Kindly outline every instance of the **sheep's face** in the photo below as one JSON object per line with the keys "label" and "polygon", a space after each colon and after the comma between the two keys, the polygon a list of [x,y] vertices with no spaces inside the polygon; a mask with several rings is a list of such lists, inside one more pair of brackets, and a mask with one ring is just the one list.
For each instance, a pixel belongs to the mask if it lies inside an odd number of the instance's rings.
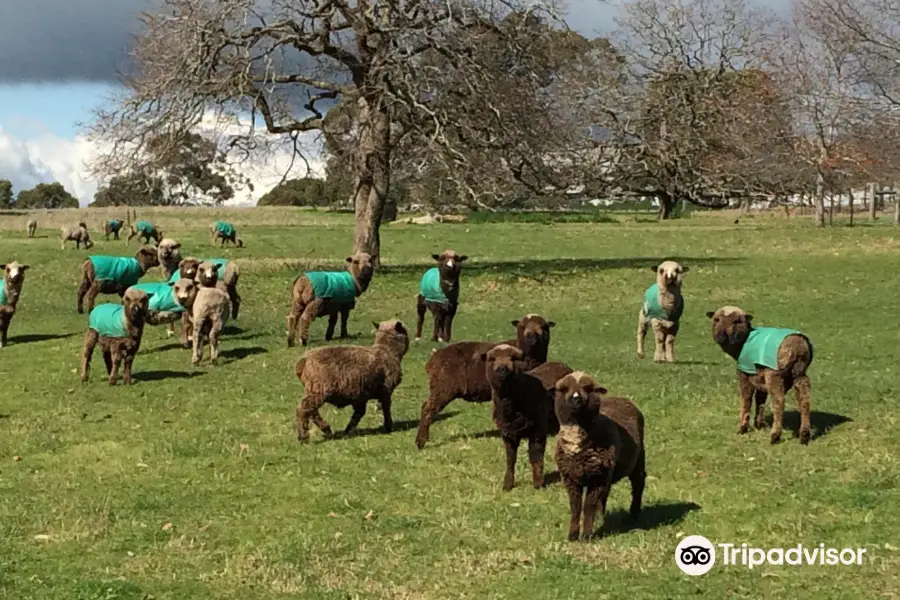
{"label": "sheep's face", "polygon": [[440,254],[432,254],[432,258],[437,261],[440,274],[442,279],[449,280],[458,280],[462,263],[469,258],[465,255],[460,255],[450,249],[448,249]]}
{"label": "sheep's face", "polygon": [[169,284],[174,288],[174,294],[179,304],[183,307],[191,307],[196,297],[198,286],[193,280],[182,277],[182,278]]}
{"label": "sheep's face", "polygon": [[583,372],[577,371],[567,375],[558,381],[554,388],[554,403],[558,412],[567,412],[574,416],[585,413],[589,407],[591,394],[603,394],[608,393],[606,389],[597,385],[593,378]]}
{"label": "sheep's face", "polygon": [[161,240],[158,246],[158,252],[160,263],[174,261],[179,257],[180,253],[181,244],[172,239],[166,238]]}
{"label": "sheep's face", "polygon": [[147,245],[148,246],[142,246],[137,252],[135,256],[138,261],[145,267],[145,271],[149,269],[160,265],[158,252],[155,247]]}
{"label": "sheep's face", "polygon": [[375,337],[376,344],[380,342],[389,340],[398,342],[403,345],[403,353],[407,352],[409,345],[409,334],[405,325],[399,319],[392,319],[379,323],[373,321],[376,330]]}
{"label": "sheep's face", "polygon": [[524,355],[521,350],[513,346],[505,344],[501,344],[496,346],[486,353],[482,353],[478,358],[486,364],[486,372],[488,381],[493,385],[497,387],[501,386],[505,380],[513,374],[524,370]]}
{"label": "sheep's face", "polygon": [[87,229],[87,226],[85,222],[79,222],[78,226],[79,226],[80,229],[85,230]]}
{"label": "sheep's face", "polygon": [[712,322],[712,335],[717,344],[723,347],[741,347],[746,341],[752,328],[751,322],[753,317],[738,307],[727,306],[719,309],[714,312],[710,311],[706,313]]}
{"label": "sheep's face", "polygon": [[548,347],[550,340],[550,329],[555,326],[554,322],[545,320],[543,317],[533,314],[527,314],[524,319],[512,321],[512,325],[517,328],[517,338],[520,344],[520,348],[534,348],[539,346]]}
{"label": "sheep's face", "polygon": [[656,274],[658,283],[662,286],[681,285],[684,275],[690,268],[685,267],[674,261],[665,261],[652,268]]}
{"label": "sheep's face", "polygon": [[209,262],[204,262],[199,265],[197,272],[197,280],[203,285],[207,287],[211,287],[215,285],[219,277],[219,269],[222,265]]}
{"label": "sheep's face", "polygon": [[189,257],[180,261],[179,266],[181,277],[193,280],[196,279],[200,264],[199,260]]}
{"label": "sheep's face", "polygon": [[374,271],[373,264],[378,255],[373,255],[363,252],[358,252],[352,256],[345,258],[349,266],[349,270],[358,281],[366,282],[370,281]]}
{"label": "sheep's face", "polygon": [[149,300],[152,295],[140,290],[132,288],[128,288],[122,298],[124,309],[130,323],[140,323],[147,318],[149,311]]}
{"label": "sheep's face", "polygon": [[6,281],[13,283],[18,283],[24,279],[24,272],[30,268],[28,265],[23,265],[15,261],[14,261],[3,266]]}

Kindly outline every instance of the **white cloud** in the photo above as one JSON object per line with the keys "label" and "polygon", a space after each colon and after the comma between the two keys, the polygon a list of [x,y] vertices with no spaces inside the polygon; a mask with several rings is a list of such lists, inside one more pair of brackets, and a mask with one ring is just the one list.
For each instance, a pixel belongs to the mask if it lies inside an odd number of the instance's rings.
{"label": "white cloud", "polygon": [[[27,139],[20,139],[7,132],[0,125],[0,179],[8,179],[12,182],[16,192],[33,187],[39,183],[59,182],[85,206],[91,202],[99,184],[90,177],[86,165],[99,150],[98,144],[81,136],[70,139],[47,133]],[[228,204],[255,204],[259,198],[277,184],[287,172],[290,177],[302,177],[306,175],[306,165],[298,158],[291,167],[292,150],[284,144],[273,149],[270,147],[266,153],[251,157],[237,168],[253,185],[253,192],[246,189],[236,190],[235,199]],[[324,177],[324,162],[320,159],[321,145],[311,133],[303,143],[304,154],[310,158],[310,176]],[[223,127],[215,127],[218,133],[227,135],[246,130],[247,123],[230,123]],[[208,119],[201,128],[213,129],[214,123]]]}

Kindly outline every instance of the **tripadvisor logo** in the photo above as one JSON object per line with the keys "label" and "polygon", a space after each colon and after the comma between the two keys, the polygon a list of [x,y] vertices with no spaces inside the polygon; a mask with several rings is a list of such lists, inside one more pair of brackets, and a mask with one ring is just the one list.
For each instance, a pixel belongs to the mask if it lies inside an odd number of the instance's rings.
{"label": "tripadvisor logo", "polygon": [[675,563],[685,574],[696,576],[709,572],[716,563],[718,547],[721,558],[721,564],[728,566],[743,566],[749,569],[764,565],[787,565],[791,566],[808,565],[832,566],[839,565],[861,565],[866,548],[826,548],[823,543],[809,548],[801,544],[788,548],[773,548],[767,549],[751,547],[745,543],[738,545],[731,543],[714,544],[703,536],[693,535],[681,540],[675,549]]}

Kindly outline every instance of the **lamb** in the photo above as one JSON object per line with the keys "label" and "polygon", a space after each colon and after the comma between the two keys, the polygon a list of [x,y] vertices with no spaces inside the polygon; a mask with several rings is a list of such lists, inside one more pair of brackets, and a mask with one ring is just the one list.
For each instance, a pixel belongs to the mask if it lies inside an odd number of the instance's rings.
{"label": "lamb", "polygon": [[674,363],[674,344],[679,328],[680,319],[684,309],[684,301],[681,291],[683,276],[689,269],[674,261],[665,261],[653,268],[657,281],[646,290],[642,306],[639,314],[637,332],[637,355],[640,360],[644,357],[644,341],[648,328],[652,328],[655,338],[655,348],[654,361],[658,363],[665,362]]}
{"label": "lamb", "polygon": [[89,328],[85,337],[82,355],[82,373],[81,380],[84,384],[89,380],[90,364],[95,346],[99,343],[109,376],[109,385],[116,385],[120,363],[124,362],[123,384],[132,384],[132,367],[134,358],[140,347],[144,325],[148,317],[150,297],[145,291],[129,288],[122,297],[123,304],[102,303],[91,310],[89,317]]}
{"label": "lamb", "polygon": [[212,234],[212,242],[214,245],[217,240],[221,239],[221,246],[224,247],[227,240],[228,241],[240,248],[244,247],[242,239],[238,238],[236,234],[236,230],[232,224],[222,221],[217,221],[210,226]]}
{"label": "lamb", "polygon": [[37,221],[33,219],[27,220],[26,226],[27,234],[28,238],[33,238],[35,234],[37,227]]}
{"label": "lamb", "polygon": [[83,222],[79,222],[77,229],[62,227],[60,236],[61,242],[61,249],[65,250],[65,242],[70,241],[75,241],[76,245],[76,249],[80,249],[82,243],[87,250],[94,245],[90,237],[86,224]]}
{"label": "lamb", "polygon": [[723,351],[737,361],[738,377],[741,400],[740,422],[738,434],[744,434],[748,432],[751,405],[754,395],[756,404],[755,427],[759,429],[765,428],[765,403],[769,394],[773,399],[773,425],[771,435],[771,444],[779,443],[782,434],[785,394],[794,387],[801,419],[799,435],[801,444],[806,445],[810,439],[810,381],[807,372],[813,358],[813,345],[808,337],[796,330],[770,327],[752,327],[753,316],[735,306],[727,306],[706,313],[712,321],[712,337]]}
{"label": "lamb", "polygon": [[542,488],[544,481],[544,455],[548,433],[555,433],[558,428],[553,412],[553,398],[551,393],[557,381],[573,371],[566,365],[559,362],[545,363],[532,370],[526,371],[523,351],[512,345],[500,344],[485,352],[479,353],[474,359],[480,362],[490,386],[493,405],[493,420],[500,432],[506,451],[507,466],[503,484],[503,491],[511,490],[515,484],[515,468],[519,444],[524,439],[528,440],[529,461],[531,465],[533,487]]}
{"label": "lamb", "polygon": [[159,264],[161,265],[166,280],[171,279],[175,271],[179,268],[179,264],[181,260],[181,256],[180,252],[181,244],[175,240],[170,238],[163,238],[159,243],[157,247]]}
{"label": "lamb", "polygon": [[123,224],[121,220],[117,219],[109,219],[104,224],[104,231],[106,240],[108,241],[111,234],[114,236],[114,240],[119,240],[119,233]]}
{"label": "lamb", "polygon": [[[193,339],[193,346],[192,365],[198,365],[202,358],[202,349],[204,340],[208,338],[210,346],[210,360],[213,365],[217,365],[218,355],[218,341],[227,319],[229,312],[229,297],[226,291],[213,283],[213,286],[201,286],[197,289],[191,313],[191,331]],[[200,271],[209,270],[216,271],[218,266],[206,262],[200,264]]]}
{"label": "lamb", "polygon": [[[626,477],[630,479],[632,496],[630,514],[633,519],[639,517],[646,478],[644,436],[644,416],[629,399],[604,396],[608,390],[598,386],[590,376],[579,371],[567,375],[556,383],[554,405],[560,428],[556,443],[555,458],[561,478],[568,492],[571,513],[568,536],[569,541],[577,541],[582,534],[585,541],[593,536],[595,515],[599,504],[602,530],[608,496],[613,484]],[[583,529],[579,531],[582,508],[584,513]]]}
{"label": "lamb", "polygon": [[7,346],[7,336],[9,327],[16,310],[24,281],[24,274],[30,267],[14,261],[1,267],[4,271],[4,277],[0,284],[0,348]]}
{"label": "lamb", "polygon": [[347,324],[350,312],[355,306],[356,298],[366,291],[373,275],[373,263],[377,257],[364,252],[359,252],[346,259],[348,270],[344,272],[324,272],[318,271],[308,272],[296,278],[292,285],[292,304],[291,311],[287,318],[287,345],[293,348],[298,328],[302,346],[308,345],[308,334],[310,325],[315,318],[328,315],[329,319],[325,337],[326,341],[332,340],[339,313],[341,317],[341,330],[340,335],[342,339],[348,337]]}
{"label": "lamb", "polygon": [[116,294],[123,296],[127,288],[137,283],[140,278],[151,268],[159,265],[159,259],[157,249],[151,246],[144,246],[139,249],[134,258],[98,255],[89,257],[82,263],[82,281],[77,293],[77,312],[81,315],[84,311],[83,304],[86,296],[89,312],[93,309],[95,300],[98,294]]}
{"label": "lamb", "polygon": [[183,277],[196,280],[202,284],[204,283],[198,280],[199,265],[203,262],[211,263],[217,265],[216,280],[211,285],[221,284],[229,296],[231,307],[231,318],[237,320],[242,297],[238,294],[237,287],[240,274],[238,264],[234,261],[218,258],[200,260],[192,257],[187,257],[179,262],[178,268],[169,278],[170,283]]}
{"label": "lamb", "polygon": [[[143,291],[150,296],[149,310],[147,323],[151,325],[167,324],[167,338],[174,335],[174,321],[185,316],[189,319],[199,286],[191,279],[180,279],[175,282],[164,282],[142,283],[136,284],[131,288]],[[187,345],[187,329],[182,326],[182,344]]]}
{"label": "lamb", "polygon": [[491,390],[482,364],[472,358],[486,352],[501,342],[517,347],[523,351],[528,370],[546,362],[550,338],[550,330],[556,324],[536,314],[528,314],[523,319],[512,321],[517,333],[516,339],[499,342],[479,342],[467,341],[454,343],[433,352],[425,366],[429,381],[429,397],[422,405],[416,440],[416,447],[423,449],[429,438],[431,424],[435,416],[456,397],[471,402],[486,402],[491,400]]}
{"label": "lamb", "polygon": [[151,239],[158,244],[163,238],[163,232],[150,222],[145,220],[139,220],[131,226],[129,234],[126,241],[126,245],[128,245],[132,239],[139,236],[143,239],[143,243],[148,244]]}
{"label": "lamb", "polygon": [[432,313],[434,321],[432,341],[449,342],[451,338],[452,323],[457,311],[459,294],[459,277],[462,263],[469,258],[465,255],[459,255],[454,251],[449,249],[439,254],[432,254],[432,258],[438,262],[438,266],[430,269],[421,277],[419,293],[417,297],[417,314],[418,318],[416,336],[417,341],[421,339],[426,309]]}
{"label": "lamb", "polygon": [[379,401],[383,415],[385,433],[391,433],[393,429],[391,410],[392,394],[402,380],[401,362],[409,347],[409,335],[403,323],[395,319],[379,323],[372,322],[376,328],[374,344],[370,347],[354,346],[334,346],[310,350],[297,362],[295,370],[304,387],[304,395],[296,408],[296,425],[298,441],[308,440],[310,418],[327,438],[332,436],[332,429],[319,413],[319,408],[326,402],[340,408],[353,406],[353,414],[344,432],[348,434],[353,432],[365,414],[368,399],[375,399]]}

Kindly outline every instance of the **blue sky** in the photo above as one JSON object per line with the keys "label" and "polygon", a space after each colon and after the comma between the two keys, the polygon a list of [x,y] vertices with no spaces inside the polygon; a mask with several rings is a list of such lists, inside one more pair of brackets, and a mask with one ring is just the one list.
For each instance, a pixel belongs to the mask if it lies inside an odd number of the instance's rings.
{"label": "blue sky", "polygon": [[103,103],[104,99],[114,89],[111,84],[95,83],[75,83],[16,84],[0,86],[0,126],[7,133],[20,139],[31,139],[48,133],[65,138],[74,138],[78,131],[77,122],[89,120],[93,108]]}

